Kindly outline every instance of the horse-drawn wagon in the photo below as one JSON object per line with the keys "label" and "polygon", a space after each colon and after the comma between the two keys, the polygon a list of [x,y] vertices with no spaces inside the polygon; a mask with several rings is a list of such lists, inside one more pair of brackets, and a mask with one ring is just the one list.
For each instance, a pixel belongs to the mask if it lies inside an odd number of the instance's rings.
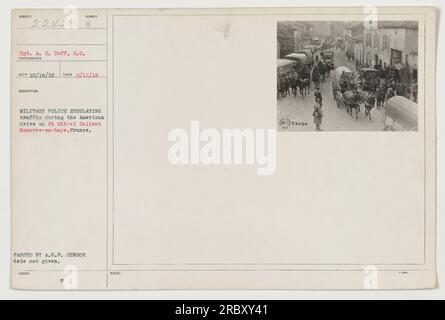
{"label": "horse-drawn wagon", "polygon": [[346,67],[342,66],[341,66],[337,68],[336,67],[334,76],[332,80],[332,90],[334,99],[337,100],[337,96],[338,92],[342,92],[346,91],[346,90],[345,86],[350,83],[353,76],[353,74],[351,70]]}
{"label": "horse-drawn wagon", "polygon": [[367,107],[365,103],[371,95],[365,91],[353,90],[349,90],[347,91],[338,93],[336,101],[338,107],[345,107],[347,112],[352,118],[354,109],[355,111],[356,120],[358,120],[358,115],[363,106],[365,110],[365,116],[371,118],[370,111],[373,106]]}
{"label": "horse-drawn wagon", "polygon": [[352,116],[352,111],[355,110],[356,119],[358,119],[358,114],[360,111],[362,106],[365,107],[365,114],[367,116],[370,118],[370,109],[373,107],[368,107],[366,108],[364,104],[371,96],[368,92],[357,90],[357,86],[356,86],[353,72],[347,68],[343,66],[336,68],[334,78],[332,81],[332,87],[334,99],[336,103],[339,108],[345,108],[347,112]]}

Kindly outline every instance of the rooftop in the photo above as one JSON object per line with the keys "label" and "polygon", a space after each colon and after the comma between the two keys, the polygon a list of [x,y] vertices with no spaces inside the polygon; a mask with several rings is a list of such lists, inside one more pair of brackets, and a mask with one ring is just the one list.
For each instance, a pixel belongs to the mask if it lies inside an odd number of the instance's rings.
{"label": "rooftop", "polygon": [[[418,22],[416,21],[377,21],[377,25],[379,29],[386,28],[397,28],[414,29],[418,29]],[[355,31],[359,31],[360,29],[364,29],[364,26],[363,21],[356,21],[352,22],[349,22],[347,26],[348,29],[353,29],[353,33],[355,29]]]}

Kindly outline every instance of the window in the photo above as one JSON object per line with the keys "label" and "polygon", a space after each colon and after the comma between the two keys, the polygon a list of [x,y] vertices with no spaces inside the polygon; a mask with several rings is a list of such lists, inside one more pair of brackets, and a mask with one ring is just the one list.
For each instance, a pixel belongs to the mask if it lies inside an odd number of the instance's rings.
{"label": "window", "polygon": [[378,48],[378,35],[374,35],[374,43],[373,47],[376,48]]}

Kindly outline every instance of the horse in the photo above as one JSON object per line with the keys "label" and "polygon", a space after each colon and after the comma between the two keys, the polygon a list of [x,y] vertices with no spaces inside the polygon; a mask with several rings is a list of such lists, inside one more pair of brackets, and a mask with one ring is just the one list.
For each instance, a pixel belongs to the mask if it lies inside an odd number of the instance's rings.
{"label": "horse", "polygon": [[312,81],[313,81],[315,86],[319,86],[320,84],[320,71],[318,66],[316,65],[313,70],[312,73]]}
{"label": "horse", "polygon": [[327,65],[326,63],[326,67],[325,70],[326,68],[325,74],[328,76],[326,77],[330,77],[331,69],[332,71],[332,66],[328,63]]}
{"label": "horse", "polygon": [[290,83],[290,84],[292,91],[293,96],[296,97],[298,92],[298,79],[294,77],[292,77]]}
{"label": "horse", "polygon": [[286,82],[288,81],[280,80],[277,87],[278,94],[278,98],[281,98],[286,97],[289,91],[289,84]]}
{"label": "horse", "polygon": [[358,114],[360,111],[360,104],[352,102],[346,101],[347,111],[350,115],[352,118],[352,109],[355,109],[356,119],[357,121],[358,119]]}
{"label": "horse", "polygon": [[369,95],[368,96],[365,100],[367,101],[364,103],[365,107],[365,118],[369,118],[370,121],[372,121],[371,115],[371,111],[374,106],[375,106],[376,98],[375,96]]}
{"label": "horse", "polygon": [[309,88],[310,82],[309,78],[303,78],[305,79],[298,78],[297,81],[297,86],[299,89],[301,95],[309,94]]}
{"label": "horse", "polygon": [[[369,96],[366,92],[360,91],[346,91],[343,95],[343,99],[345,103],[347,108],[346,110],[351,116],[352,118],[352,109],[356,110],[355,111],[356,116],[356,120],[358,120],[358,114],[360,111],[360,107],[363,103]],[[370,114],[370,110],[369,107],[365,107],[365,116],[371,118]]]}
{"label": "horse", "polygon": [[372,121],[371,116],[370,110],[371,111],[373,107],[373,106],[366,104],[365,105],[365,118],[368,118],[369,116],[369,120]]}

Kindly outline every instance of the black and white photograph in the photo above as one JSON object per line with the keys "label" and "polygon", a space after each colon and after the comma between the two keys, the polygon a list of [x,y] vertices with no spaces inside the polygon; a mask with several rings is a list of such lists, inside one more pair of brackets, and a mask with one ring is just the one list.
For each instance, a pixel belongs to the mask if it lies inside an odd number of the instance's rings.
{"label": "black and white photograph", "polygon": [[279,131],[418,131],[418,55],[419,39],[417,21],[374,21],[371,25],[363,21],[279,21],[277,26],[277,126]]}

